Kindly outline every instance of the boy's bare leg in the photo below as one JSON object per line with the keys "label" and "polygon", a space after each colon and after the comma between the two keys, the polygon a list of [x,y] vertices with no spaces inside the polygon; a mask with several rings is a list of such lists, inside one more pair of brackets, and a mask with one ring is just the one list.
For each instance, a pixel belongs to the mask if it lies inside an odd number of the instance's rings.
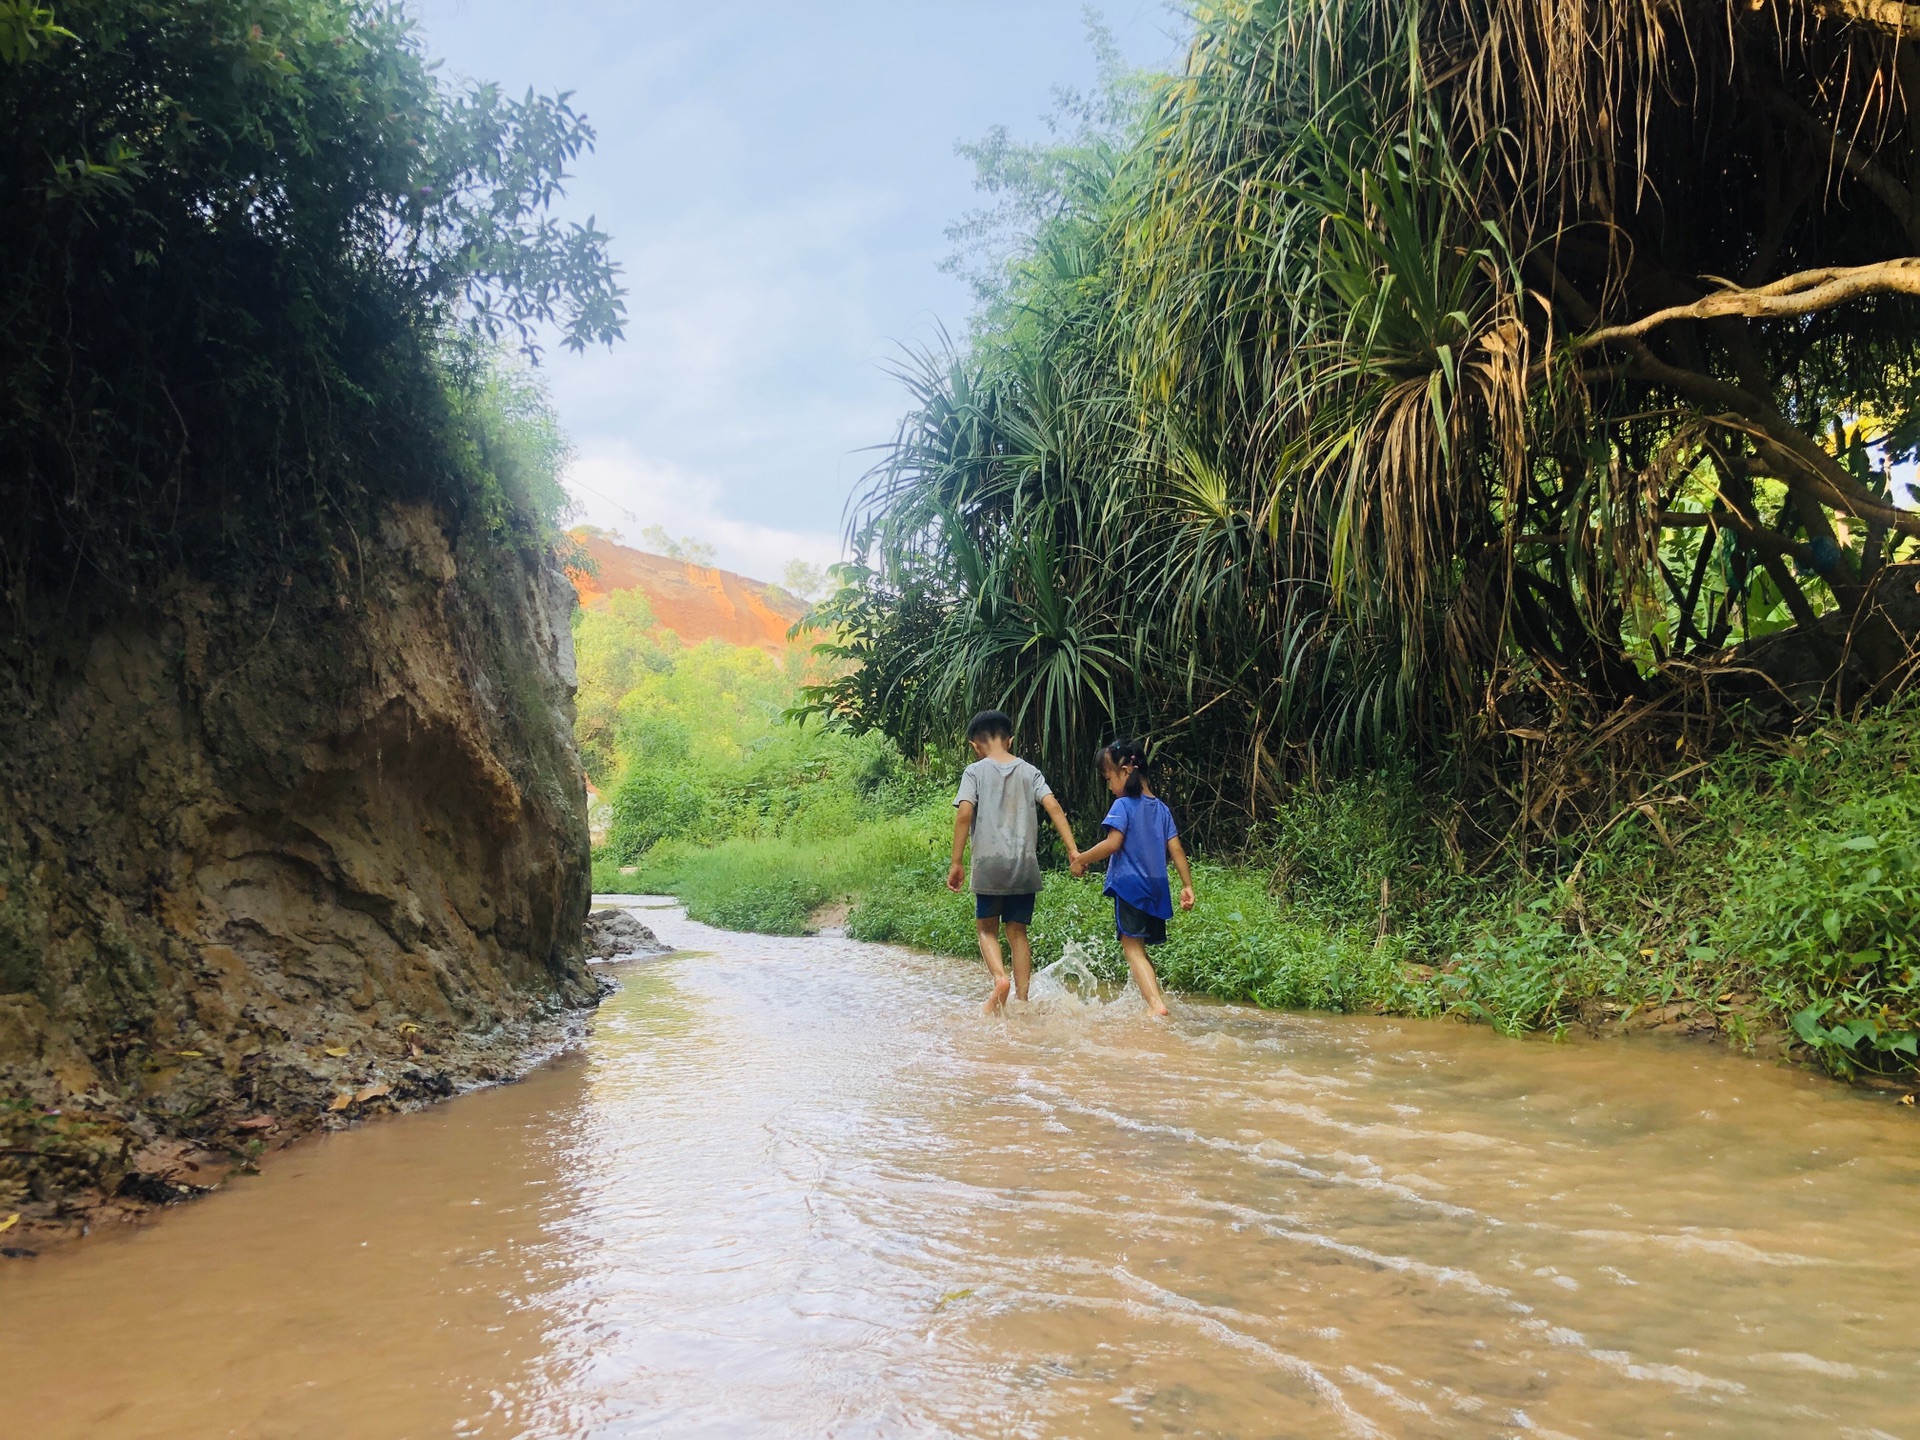
{"label": "boy's bare leg", "polygon": [[1014,994],[1023,1001],[1027,1000],[1032,967],[1032,958],[1027,925],[1008,923],[1005,928],[1008,949],[1010,954]]}
{"label": "boy's bare leg", "polygon": [[1136,984],[1152,1013],[1159,1017],[1167,1017],[1169,1013],[1143,940],[1135,937],[1121,936],[1121,945]]}
{"label": "boy's bare leg", "polygon": [[990,1016],[1003,1006],[1011,987],[1002,959],[999,937],[1000,920],[997,916],[977,919],[977,935],[980,952],[992,979],[992,990],[982,1012]]}

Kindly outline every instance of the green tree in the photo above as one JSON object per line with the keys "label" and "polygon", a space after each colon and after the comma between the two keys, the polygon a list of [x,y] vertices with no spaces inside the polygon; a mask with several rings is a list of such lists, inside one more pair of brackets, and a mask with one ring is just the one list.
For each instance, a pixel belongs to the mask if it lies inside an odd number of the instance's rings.
{"label": "green tree", "polygon": [[553,216],[568,165],[591,144],[592,131],[562,96],[509,98],[490,85],[455,88],[438,78],[401,8],[358,0],[93,0],[53,8],[11,5],[0,33],[0,347],[0,483],[8,502],[0,560],[16,608],[39,580],[82,574],[125,585],[156,564],[253,564],[271,574],[275,554],[354,527],[367,495],[439,495],[458,504],[514,491],[537,512],[555,512],[547,455],[488,452],[503,436],[552,451],[523,389],[495,360],[502,342],[534,352],[549,333],[575,349],[619,335],[622,294],[601,231]]}

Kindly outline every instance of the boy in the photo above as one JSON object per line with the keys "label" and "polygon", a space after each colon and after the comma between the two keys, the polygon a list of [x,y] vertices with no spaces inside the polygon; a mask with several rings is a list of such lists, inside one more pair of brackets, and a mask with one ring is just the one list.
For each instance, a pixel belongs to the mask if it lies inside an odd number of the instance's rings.
{"label": "boy", "polygon": [[[958,788],[948,888],[957,893],[962,889],[963,859],[969,838],[972,842],[971,888],[975,894],[978,947],[994,983],[983,1013],[991,1015],[1004,1006],[1010,989],[1027,1000],[1032,960],[1028,931],[1041,878],[1037,855],[1037,806],[1044,808],[1072,860],[1079,854],[1066,816],[1039,769],[1011,753],[1012,721],[1003,711],[982,711],[970,721],[966,735],[977,760],[964,771]],[[1003,921],[1013,966],[1012,987],[1003,966],[999,934]]]}

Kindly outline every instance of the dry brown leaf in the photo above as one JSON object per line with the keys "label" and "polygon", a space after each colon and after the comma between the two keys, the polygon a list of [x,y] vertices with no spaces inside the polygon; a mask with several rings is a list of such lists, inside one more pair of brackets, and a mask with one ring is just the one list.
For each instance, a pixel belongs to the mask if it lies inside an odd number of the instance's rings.
{"label": "dry brown leaf", "polygon": [[340,1058],[348,1056],[350,1052],[349,1048],[345,1047],[327,1047],[325,1053],[329,1056]]}
{"label": "dry brown leaf", "polygon": [[391,1091],[390,1085],[384,1081],[365,1086],[353,1096],[354,1103],[365,1103],[371,1100],[389,1095]]}
{"label": "dry brown leaf", "polygon": [[5,1220],[0,1220],[0,1232],[4,1232],[12,1227],[21,1219],[20,1213],[16,1212],[7,1217]]}
{"label": "dry brown leaf", "polygon": [[180,1057],[193,1059],[204,1058],[204,1052],[196,1049],[182,1049],[175,1052]]}
{"label": "dry brown leaf", "polygon": [[261,1114],[238,1123],[233,1127],[237,1131],[249,1131],[271,1129],[276,1123],[276,1119],[271,1115]]}
{"label": "dry brown leaf", "polygon": [[343,1110],[353,1103],[353,1096],[345,1091],[337,1094],[327,1108],[329,1112],[335,1112]]}

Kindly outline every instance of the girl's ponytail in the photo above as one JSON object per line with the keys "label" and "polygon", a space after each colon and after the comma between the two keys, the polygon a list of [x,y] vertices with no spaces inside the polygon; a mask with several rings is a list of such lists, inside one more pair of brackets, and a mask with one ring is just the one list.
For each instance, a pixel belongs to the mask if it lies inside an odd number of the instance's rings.
{"label": "girl's ponytail", "polygon": [[1100,755],[1114,768],[1128,771],[1123,793],[1130,798],[1138,798],[1142,795],[1149,765],[1147,750],[1143,743],[1124,739],[1116,740],[1104,748]]}

